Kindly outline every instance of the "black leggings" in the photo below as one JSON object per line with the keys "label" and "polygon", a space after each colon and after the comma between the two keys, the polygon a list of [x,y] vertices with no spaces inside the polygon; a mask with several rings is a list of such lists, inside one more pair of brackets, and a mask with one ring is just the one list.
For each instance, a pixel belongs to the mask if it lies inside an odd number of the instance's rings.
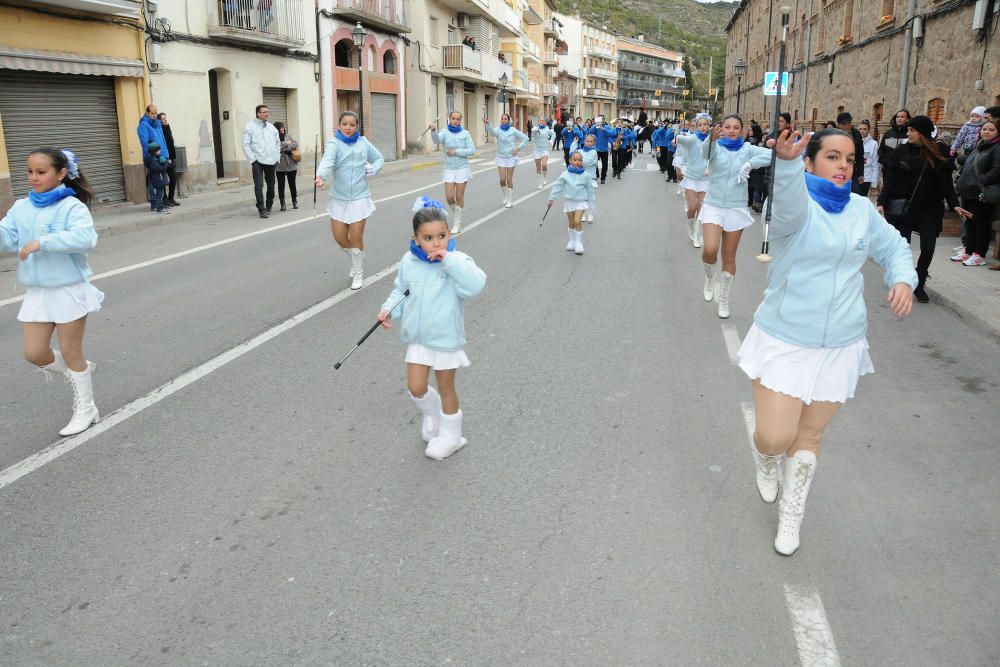
{"label": "black leggings", "polygon": [[967,221],[966,253],[975,253],[984,259],[987,255],[992,234],[992,221],[994,205],[981,202],[977,199],[963,199],[961,207],[973,213],[973,217]]}
{"label": "black leggings", "polygon": [[280,172],[276,172],[278,189],[278,197],[281,204],[285,204],[285,182],[287,181],[292,203],[297,204],[297,196],[296,179],[297,169],[296,171]]}
{"label": "black leggings", "polygon": [[905,218],[889,220],[891,224],[896,228],[907,242],[911,242],[912,232],[916,231],[920,237],[920,252],[916,267],[919,281],[919,286],[923,286],[927,277],[929,268],[933,258],[936,245],[936,240],[941,228],[943,217],[943,210],[940,206],[936,207],[930,206],[930,210],[912,211]]}

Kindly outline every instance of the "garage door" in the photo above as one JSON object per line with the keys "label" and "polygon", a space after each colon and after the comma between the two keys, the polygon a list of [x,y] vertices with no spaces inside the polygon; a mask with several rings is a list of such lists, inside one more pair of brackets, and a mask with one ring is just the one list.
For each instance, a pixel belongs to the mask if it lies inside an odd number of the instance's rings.
{"label": "garage door", "polygon": [[[29,190],[25,166],[27,155],[36,148],[46,146],[71,149],[76,155],[82,170],[95,190],[95,204],[125,201],[121,148],[113,77],[0,70],[0,105],[14,196],[18,198],[26,196]],[[138,115],[133,122],[138,125]]]}
{"label": "garage door", "polygon": [[366,136],[371,142],[382,154],[386,161],[398,159],[397,149],[396,96],[391,94],[371,93],[371,100],[372,108],[370,117],[372,124],[371,132],[366,129]]}

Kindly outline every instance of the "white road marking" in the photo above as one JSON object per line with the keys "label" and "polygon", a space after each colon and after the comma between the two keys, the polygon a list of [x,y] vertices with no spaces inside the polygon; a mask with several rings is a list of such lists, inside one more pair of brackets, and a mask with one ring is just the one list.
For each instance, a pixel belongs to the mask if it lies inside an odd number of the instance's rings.
{"label": "white road marking", "polygon": [[732,364],[737,365],[739,360],[738,353],[741,345],[741,341],[736,326],[732,324],[724,323],[721,326],[726,347]]}
{"label": "white road marking", "polygon": [[802,667],[840,667],[839,656],[821,598],[816,590],[810,587],[795,586],[785,583],[784,588],[787,607],[792,620],[794,635]]}
{"label": "white road marking", "polygon": [[658,168],[658,164],[651,163],[647,163],[646,168],[646,169],[650,171],[659,169]]}
{"label": "white road marking", "polygon": [[[8,467],[0,472],[0,490],[26,475],[69,452],[235,360],[245,355],[280,335],[326,311],[351,296],[362,291],[346,289],[306,309],[251,339],[224,352],[118,409],[81,434],[62,439]],[[398,262],[385,268],[364,281],[365,288],[369,287],[394,273],[399,266]],[[506,212],[507,208],[500,208],[464,227],[463,234]],[[534,190],[514,202],[518,205],[553,186],[549,185],[542,190]]]}
{"label": "white road marking", "polygon": [[748,438],[751,448],[755,448],[754,441],[754,435],[756,427],[755,420],[755,408],[752,402],[744,401],[740,403],[746,428]]}
{"label": "white road marking", "polygon": [[[93,275],[90,280],[92,282],[126,273],[233,243],[264,234],[284,229],[315,220],[326,218],[325,213],[314,217],[305,217],[285,223],[224,239],[167,255]],[[373,201],[380,203],[427,190],[445,183],[441,181]],[[0,300],[0,308],[23,301],[24,294]],[[492,170],[492,166],[472,172],[477,174]],[[524,162],[519,164],[528,164]]]}

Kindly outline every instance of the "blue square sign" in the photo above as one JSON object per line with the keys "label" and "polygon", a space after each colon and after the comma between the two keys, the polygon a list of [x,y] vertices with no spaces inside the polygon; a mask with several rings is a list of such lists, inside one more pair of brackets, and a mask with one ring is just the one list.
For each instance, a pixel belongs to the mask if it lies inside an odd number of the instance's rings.
{"label": "blue square sign", "polygon": [[[765,72],[764,83],[764,96],[773,96],[778,95],[778,72]],[[783,72],[781,80],[781,96],[787,96],[788,92],[788,72]]]}

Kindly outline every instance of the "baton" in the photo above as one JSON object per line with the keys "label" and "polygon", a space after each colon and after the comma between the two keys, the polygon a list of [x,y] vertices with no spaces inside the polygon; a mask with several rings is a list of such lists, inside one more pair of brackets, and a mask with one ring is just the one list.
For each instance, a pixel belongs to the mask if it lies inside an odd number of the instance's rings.
{"label": "baton", "polygon": [[[417,141],[421,140],[426,133],[431,129],[431,127],[427,127],[418,137]],[[437,123],[441,118],[441,116],[440,116],[432,122]]]}
{"label": "baton", "polygon": [[316,133],[314,140],[314,177],[313,200],[312,218],[316,216],[317,193],[317,185],[315,181],[317,175],[316,172],[318,169],[318,133]]}
{"label": "baton", "polygon": [[551,205],[546,208],[545,214],[544,212],[542,219],[539,224],[541,227],[548,213],[551,209]]}
{"label": "baton", "polygon": [[[353,352],[357,350],[374,331],[383,323],[381,320],[377,320],[375,324],[370,328],[358,342],[354,348],[338,362],[334,366],[335,370],[340,368],[341,366]],[[387,311],[387,315],[391,313],[409,294],[409,288],[403,294]]]}

